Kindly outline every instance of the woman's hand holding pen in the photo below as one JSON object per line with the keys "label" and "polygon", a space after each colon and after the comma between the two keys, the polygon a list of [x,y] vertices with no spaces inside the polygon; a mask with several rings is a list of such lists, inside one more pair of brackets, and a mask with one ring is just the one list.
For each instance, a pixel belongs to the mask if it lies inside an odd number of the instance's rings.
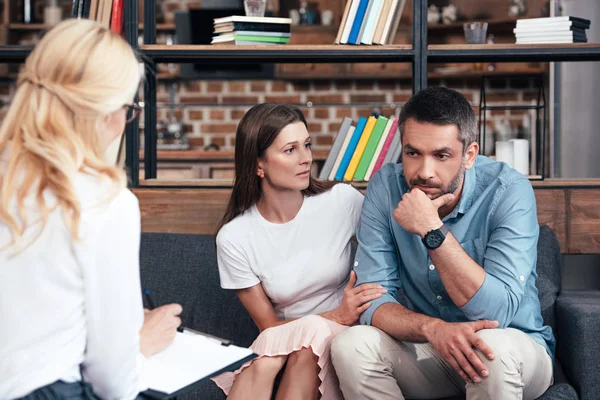
{"label": "woman's hand holding pen", "polygon": [[147,358],[163,350],[171,344],[175,337],[178,328],[181,324],[181,320],[179,317],[182,311],[182,307],[178,304],[169,304],[150,310],[144,309],[144,323],[140,332],[140,348],[143,355]]}
{"label": "woman's hand holding pen", "polygon": [[341,303],[338,308],[329,312],[322,314],[322,316],[332,320],[343,325],[353,325],[358,319],[361,313],[370,307],[370,301],[378,298],[388,291],[378,284],[364,284],[354,287],[357,280],[356,273],[351,270],[349,282],[344,290],[344,296]]}

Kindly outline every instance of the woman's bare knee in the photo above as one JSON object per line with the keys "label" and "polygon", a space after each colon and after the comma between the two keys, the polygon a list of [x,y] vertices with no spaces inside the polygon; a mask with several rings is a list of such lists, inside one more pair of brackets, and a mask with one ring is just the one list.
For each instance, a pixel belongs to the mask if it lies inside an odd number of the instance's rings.
{"label": "woman's bare knee", "polygon": [[267,356],[259,358],[252,363],[250,367],[254,372],[260,376],[269,377],[275,377],[279,372],[286,362],[287,356],[276,356],[272,357]]}
{"label": "woman's bare knee", "polygon": [[303,348],[300,350],[289,354],[287,362],[288,362],[288,367],[293,365],[300,366],[317,365],[318,358],[313,352],[310,348]]}

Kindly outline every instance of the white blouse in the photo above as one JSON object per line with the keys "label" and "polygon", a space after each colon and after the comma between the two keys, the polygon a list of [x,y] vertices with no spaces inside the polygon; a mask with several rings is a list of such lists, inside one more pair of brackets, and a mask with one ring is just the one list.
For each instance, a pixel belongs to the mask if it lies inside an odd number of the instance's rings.
{"label": "white blouse", "polygon": [[[128,190],[124,189],[108,204],[98,205],[99,200],[105,197],[109,186],[86,174],[79,174],[74,180],[74,186],[81,203],[80,240],[72,245],[70,234],[59,209],[52,212],[39,238],[23,251],[15,255],[5,245],[12,239],[7,226],[0,221],[0,399],[12,399],[22,397],[35,390],[59,380],[74,382],[83,379],[92,385],[95,393],[105,399],[133,399],[140,389],[138,382],[144,360],[139,347],[139,334],[143,321],[143,314],[139,270],[140,214],[137,198]],[[25,232],[26,239],[34,237],[40,225],[34,225]],[[52,204],[54,195],[46,193],[47,202]]]}

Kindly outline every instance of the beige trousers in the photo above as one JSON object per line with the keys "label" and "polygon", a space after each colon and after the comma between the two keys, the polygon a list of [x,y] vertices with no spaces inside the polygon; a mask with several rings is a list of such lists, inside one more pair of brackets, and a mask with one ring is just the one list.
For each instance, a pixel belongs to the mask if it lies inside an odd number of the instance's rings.
{"label": "beige trousers", "polygon": [[354,326],[344,331],[335,338],[331,348],[331,358],[340,382],[341,389],[346,400],[369,399],[385,400],[412,399],[438,399],[465,394],[468,400],[485,399],[534,399],[542,395],[553,382],[553,369],[552,360],[544,348],[524,333],[513,328],[481,330],[477,333],[492,349],[497,357],[491,361],[477,352],[488,368],[489,376],[480,383],[466,383],[447,361],[438,354],[429,343],[410,343],[396,340],[377,328],[369,326]]}

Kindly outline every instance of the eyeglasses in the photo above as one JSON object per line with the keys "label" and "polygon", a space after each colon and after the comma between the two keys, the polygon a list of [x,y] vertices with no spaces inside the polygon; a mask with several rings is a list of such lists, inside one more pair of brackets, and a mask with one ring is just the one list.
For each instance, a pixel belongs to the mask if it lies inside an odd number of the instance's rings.
{"label": "eyeglasses", "polygon": [[135,102],[131,104],[125,104],[123,107],[127,109],[127,113],[129,116],[126,121],[126,123],[129,123],[135,120],[140,114],[143,109],[138,103]]}

